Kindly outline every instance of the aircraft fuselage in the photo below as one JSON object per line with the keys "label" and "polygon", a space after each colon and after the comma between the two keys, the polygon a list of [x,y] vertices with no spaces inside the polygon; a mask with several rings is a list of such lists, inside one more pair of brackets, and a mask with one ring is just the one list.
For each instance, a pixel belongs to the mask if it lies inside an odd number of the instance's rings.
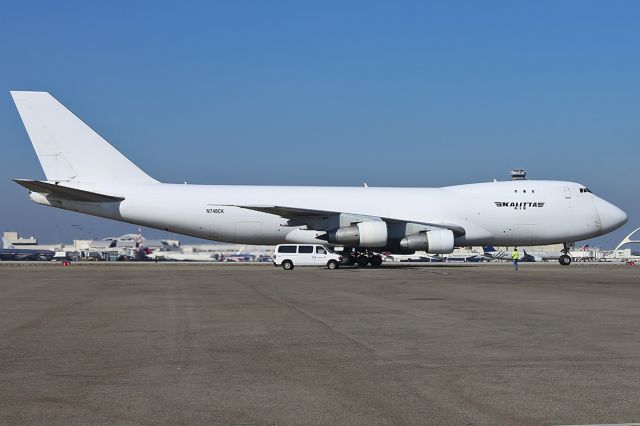
{"label": "aircraft fuselage", "polygon": [[[317,187],[184,185],[159,183],[121,186],[109,185],[108,192],[121,194],[125,199],[117,203],[103,203],[71,201],[35,193],[31,194],[34,201],[47,205],[211,240],[248,244],[264,244],[325,242],[315,237],[323,233],[277,215],[244,208],[238,205],[292,206],[312,210],[343,212],[397,219],[406,222],[455,224],[464,229],[464,235],[457,235],[454,242],[457,246],[497,244],[502,245],[531,245],[578,241],[602,235],[620,226],[626,221],[626,215],[618,208],[589,192],[580,190],[585,186],[571,182],[520,180],[516,181],[482,183],[436,188]],[[91,185],[91,190],[100,191],[100,186]],[[75,185],[84,188],[88,185]]]}

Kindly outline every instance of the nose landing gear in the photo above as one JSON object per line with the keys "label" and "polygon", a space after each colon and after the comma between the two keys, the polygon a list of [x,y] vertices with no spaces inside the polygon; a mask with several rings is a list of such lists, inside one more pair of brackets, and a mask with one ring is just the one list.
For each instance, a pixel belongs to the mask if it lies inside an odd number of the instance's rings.
{"label": "nose landing gear", "polygon": [[561,255],[558,259],[559,263],[564,266],[568,266],[572,263],[572,259],[569,255],[569,249],[567,243],[564,243],[563,246],[564,247],[562,251],[563,255]]}

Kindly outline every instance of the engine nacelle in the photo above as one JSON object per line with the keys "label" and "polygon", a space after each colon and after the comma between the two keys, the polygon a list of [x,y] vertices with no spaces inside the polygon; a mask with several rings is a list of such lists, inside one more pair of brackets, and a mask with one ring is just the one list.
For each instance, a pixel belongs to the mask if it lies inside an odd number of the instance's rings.
{"label": "engine nacelle", "polygon": [[326,239],[329,243],[342,244],[347,246],[377,248],[386,247],[388,238],[388,231],[386,222],[380,221],[361,222],[352,226],[341,227],[331,231],[327,232],[327,234],[317,238]]}
{"label": "engine nacelle", "polygon": [[403,249],[410,250],[421,250],[433,254],[445,254],[452,253],[454,249],[454,236],[452,230],[431,230],[425,233],[421,233],[409,235],[400,240],[400,245]]}

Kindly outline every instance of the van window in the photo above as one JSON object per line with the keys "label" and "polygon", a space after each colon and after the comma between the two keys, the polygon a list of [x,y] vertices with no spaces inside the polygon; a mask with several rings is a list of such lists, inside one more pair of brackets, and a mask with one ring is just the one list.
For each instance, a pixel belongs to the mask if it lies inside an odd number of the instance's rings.
{"label": "van window", "polygon": [[299,246],[299,250],[298,253],[303,253],[307,254],[309,253],[313,253],[313,246],[301,246],[303,245]]}
{"label": "van window", "polygon": [[278,248],[278,252],[281,253],[296,253],[296,246],[292,245],[288,245],[290,246],[281,246]]}
{"label": "van window", "polygon": [[324,247],[320,246],[316,246],[316,254],[326,254],[326,251]]}

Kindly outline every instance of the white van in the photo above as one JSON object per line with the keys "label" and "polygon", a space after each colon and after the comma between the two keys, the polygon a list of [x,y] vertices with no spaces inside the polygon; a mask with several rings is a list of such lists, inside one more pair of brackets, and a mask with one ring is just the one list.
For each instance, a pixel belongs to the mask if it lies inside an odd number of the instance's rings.
{"label": "white van", "polygon": [[335,269],[339,267],[342,260],[341,256],[333,252],[328,248],[322,245],[304,244],[281,244],[276,247],[274,257],[274,266],[281,266],[286,270],[291,270],[296,266],[326,266],[330,269]]}

